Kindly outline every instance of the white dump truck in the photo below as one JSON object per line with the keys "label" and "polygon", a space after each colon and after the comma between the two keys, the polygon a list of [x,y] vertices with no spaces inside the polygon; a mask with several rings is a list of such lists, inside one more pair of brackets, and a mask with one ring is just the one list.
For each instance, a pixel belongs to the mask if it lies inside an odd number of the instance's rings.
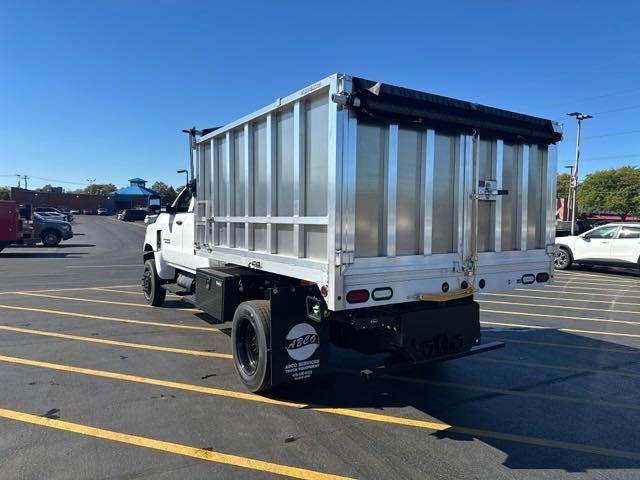
{"label": "white dump truck", "polygon": [[554,267],[556,146],[562,137],[560,126],[549,120],[337,73],[219,128],[188,129],[191,179],[173,204],[146,228],[143,287],[147,302],[160,307],[168,290],[183,296],[219,322],[231,322],[234,364],[242,381],[250,391],[262,391],[282,383],[315,377],[329,368],[330,344],[367,353],[393,352],[411,364],[447,359],[499,347],[499,343],[480,344],[479,305],[472,299],[475,292],[495,292],[551,282]]}

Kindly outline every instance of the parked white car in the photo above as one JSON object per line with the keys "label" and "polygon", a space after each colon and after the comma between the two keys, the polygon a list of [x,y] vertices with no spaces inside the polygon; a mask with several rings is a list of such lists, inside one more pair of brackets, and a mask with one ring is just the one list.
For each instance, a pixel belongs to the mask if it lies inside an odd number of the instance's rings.
{"label": "parked white car", "polygon": [[597,227],[577,236],[556,237],[556,243],[559,247],[555,260],[555,268],[562,270],[566,269],[572,264],[613,266],[622,267],[640,267],[640,223],[611,223],[606,225]]}

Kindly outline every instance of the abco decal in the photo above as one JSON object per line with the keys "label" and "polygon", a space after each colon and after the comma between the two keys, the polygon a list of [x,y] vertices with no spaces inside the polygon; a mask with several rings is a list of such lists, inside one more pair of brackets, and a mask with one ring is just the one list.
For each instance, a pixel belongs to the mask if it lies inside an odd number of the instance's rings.
{"label": "abco decal", "polygon": [[300,323],[293,327],[286,336],[286,348],[288,353],[291,358],[297,361],[302,361],[306,360],[312,356],[319,346],[319,337],[314,327],[306,323]]}

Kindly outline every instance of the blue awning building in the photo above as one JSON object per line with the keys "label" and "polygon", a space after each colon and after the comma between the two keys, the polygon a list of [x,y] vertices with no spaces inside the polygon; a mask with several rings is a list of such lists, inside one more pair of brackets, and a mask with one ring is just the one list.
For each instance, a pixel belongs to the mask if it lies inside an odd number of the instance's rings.
{"label": "blue awning building", "polygon": [[159,208],[160,204],[160,194],[157,192],[146,187],[147,181],[140,178],[134,178],[129,180],[130,186],[118,190],[114,193],[116,210],[119,211],[132,208],[152,208],[156,206]]}

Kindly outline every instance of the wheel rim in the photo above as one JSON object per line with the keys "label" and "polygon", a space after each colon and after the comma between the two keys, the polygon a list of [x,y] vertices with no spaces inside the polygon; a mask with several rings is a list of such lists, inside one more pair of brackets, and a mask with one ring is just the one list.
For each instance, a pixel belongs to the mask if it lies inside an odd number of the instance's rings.
{"label": "wheel rim", "polygon": [[567,253],[563,250],[559,250],[561,251],[555,256],[555,258],[554,262],[557,267],[565,267],[568,261],[568,257]]}
{"label": "wheel rim", "polygon": [[245,375],[252,376],[257,370],[259,355],[259,350],[257,334],[252,322],[249,318],[243,318],[237,326],[237,341],[236,346],[237,352],[237,363]]}
{"label": "wheel rim", "polygon": [[151,273],[148,268],[145,268],[143,275],[142,281],[143,291],[146,298],[149,299],[151,295],[151,283],[152,285]]}
{"label": "wheel rim", "polygon": [[47,245],[51,245],[56,243],[57,241],[57,236],[54,234],[50,233],[46,235],[45,236],[44,241]]}

